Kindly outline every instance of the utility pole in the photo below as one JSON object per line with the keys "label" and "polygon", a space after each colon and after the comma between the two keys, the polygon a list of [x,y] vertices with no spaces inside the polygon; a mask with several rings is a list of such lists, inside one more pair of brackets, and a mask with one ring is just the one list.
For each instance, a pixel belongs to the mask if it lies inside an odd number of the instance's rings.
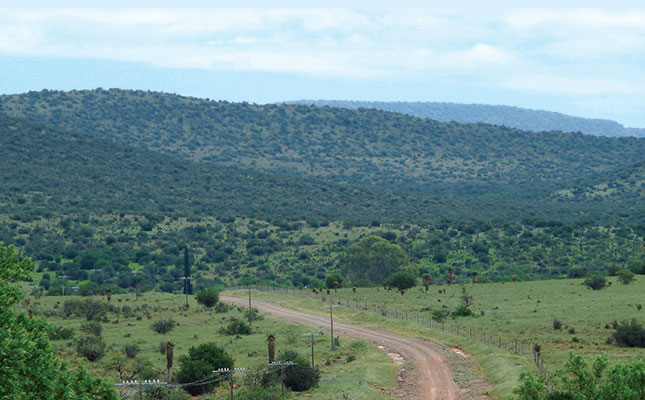
{"label": "utility pole", "polygon": [[252,324],[253,315],[252,311],[251,292],[251,288],[252,287],[248,286],[248,305],[249,303],[248,310],[248,320],[250,327]]}
{"label": "utility pole", "polygon": [[143,272],[138,270],[139,271],[132,271],[132,273],[134,276],[134,281],[135,297],[135,301],[138,301],[138,279],[139,279],[138,276]]}
{"label": "utility pole", "polygon": [[275,362],[268,364],[271,366],[277,367],[280,369],[281,383],[281,387],[282,399],[284,399],[284,370],[289,367],[297,364],[291,361],[287,361],[285,362]]}
{"label": "utility pole", "polygon": [[303,336],[312,338],[311,339],[311,365],[313,369],[315,367],[314,362],[314,348],[315,340],[314,340],[316,337],[323,336],[323,333],[321,332],[316,333],[312,332],[313,333],[307,333],[303,335]]}
{"label": "utility pole", "polygon": [[233,375],[238,372],[246,372],[250,371],[248,369],[240,368],[228,369],[230,368],[219,368],[221,369],[214,370],[213,373],[221,374],[223,375],[227,375],[229,379],[230,389],[230,400],[234,400],[234,386]]}
{"label": "utility pole", "polygon": [[333,308],[339,306],[337,305],[333,305],[331,295],[330,297],[330,304],[326,307],[329,307],[330,311],[330,318],[331,338],[331,350],[333,351],[335,347],[334,340],[334,334],[333,315]]}

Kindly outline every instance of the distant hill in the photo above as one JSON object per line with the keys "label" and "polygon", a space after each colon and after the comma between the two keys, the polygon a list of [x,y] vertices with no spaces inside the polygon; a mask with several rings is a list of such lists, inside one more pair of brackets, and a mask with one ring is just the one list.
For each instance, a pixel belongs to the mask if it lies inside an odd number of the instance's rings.
{"label": "distant hill", "polygon": [[352,109],[365,108],[382,110],[407,114],[421,118],[429,118],[439,121],[448,122],[452,121],[466,123],[486,123],[531,131],[548,131],[581,132],[589,135],[615,137],[631,136],[640,137],[645,137],[645,129],[635,128],[627,128],[613,120],[582,118],[554,112],[499,105],[446,103],[440,102],[384,102],[325,100],[299,100],[285,103],[323,106],[340,107]]}
{"label": "distant hill", "polygon": [[614,170],[641,161],[645,152],[645,139],[596,137],[574,133],[550,132],[531,132],[486,124],[445,123],[372,109],[355,110],[297,105],[260,105],[211,101],[161,93],[113,89],[89,91],[45,91],[0,97],[0,111],[12,116],[24,118],[76,132],[92,134],[123,143],[196,161],[207,161],[225,165],[327,180],[333,182],[401,190],[438,190],[447,186],[463,192],[489,190],[510,185],[519,194],[519,187],[544,189],[570,180]]}

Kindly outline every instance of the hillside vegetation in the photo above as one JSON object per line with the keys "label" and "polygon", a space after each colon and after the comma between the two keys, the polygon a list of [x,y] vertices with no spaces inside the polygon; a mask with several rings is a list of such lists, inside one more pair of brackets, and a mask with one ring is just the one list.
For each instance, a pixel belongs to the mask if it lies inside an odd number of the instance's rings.
{"label": "hillside vegetation", "polygon": [[614,137],[630,136],[645,137],[645,129],[635,128],[627,128],[613,120],[583,118],[549,111],[526,109],[517,107],[500,105],[446,103],[442,102],[397,102],[322,100],[302,100],[286,103],[349,108],[354,109],[361,108],[376,109],[401,113],[423,118],[428,118],[445,122],[455,121],[465,123],[485,123],[532,131],[549,131],[580,132],[590,135]]}
{"label": "hillside vegetation", "polygon": [[640,161],[645,153],[645,141],[632,138],[619,139],[586,136],[578,133],[530,132],[485,124],[445,123],[377,110],[363,109],[355,110],[297,105],[260,105],[211,101],[152,92],[116,90],[66,92],[46,91],[0,97],[0,110],[10,115],[61,127],[68,130],[98,135],[125,143],[197,161],[215,161],[221,164],[328,179],[335,182],[403,189],[429,189],[441,184],[471,184],[528,186],[551,184],[611,170]]}

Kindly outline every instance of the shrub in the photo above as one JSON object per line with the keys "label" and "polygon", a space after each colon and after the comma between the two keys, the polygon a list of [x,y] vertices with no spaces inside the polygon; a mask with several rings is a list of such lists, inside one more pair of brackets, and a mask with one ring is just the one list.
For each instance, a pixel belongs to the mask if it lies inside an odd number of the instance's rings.
{"label": "shrub", "polygon": [[621,269],[616,272],[616,276],[617,276],[619,281],[623,284],[626,285],[630,283],[634,280],[635,275],[632,271],[625,269]]}
{"label": "shrub", "polygon": [[388,277],[385,282],[386,287],[395,288],[403,294],[406,290],[411,288],[415,286],[417,280],[415,275],[410,272],[406,271],[398,271]]}
{"label": "shrub", "polygon": [[244,313],[244,318],[249,321],[249,316],[251,321],[259,321],[264,319],[264,316],[260,314],[258,309],[252,306],[251,311],[247,309]]}
{"label": "shrub", "polygon": [[98,336],[101,336],[103,328],[103,327],[100,322],[94,321],[89,321],[87,322],[82,324],[80,328],[81,331],[87,334]]}
{"label": "shrub", "polygon": [[71,328],[66,328],[58,326],[51,326],[48,332],[48,336],[50,340],[68,340],[74,338],[74,330]]}
{"label": "shrub", "polygon": [[248,335],[252,333],[252,329],[250,325],[243,321],[242,320],[234,319],[225,327],[220,328],[220,333],[227,335]]}
{"label": "shrub", "polygon": [[[233,368],[234,364],[233,358],[215,343],[209,342],[189,349],[188,356],[180,359],[180,368],[176,375],[177,379],[180,383],[185,383],[197,381],[211,376],[213,370],[221,368]],[[183,388],[192,395],[197,396],[212,391],[216,383],[202,385],[190,386]]]}
{"label": "shrub", "polygon": [[219,291],[212,287],[208,287],[198,292],[195,296],[196,301],[200,304],[208,308],[215,306],[219,301]]}
{"label": "shrub", "polygon": [[101,358],[105,355],[105,351],[106,345],[101,336],[91,335],[86,335],[77,339],[76,346],[77,353],[82,356],[86,358],[88,361],[93,362]]}
{"label": "shrub", "polygon": [[447,310],[443,309],[440,309],[432,311],[432,319],[439,322],[443,322],[450,314],[451,313]]}
{"label": "shrub", "polygon": [[136,344],[128,344],[124,345],[123,350],[125,354],[128,358],[135,358],[140,351],[140,347]]}
{"label": "shrub", "polygon": [[560,330],[562,327],[562,322],[557,319],[554,319],[553,322],[553,326],[554,330]]}
{"label": "shrub", "polygon": [[63,317],[68,318],[80,317],[84,318],[88,321],[107,321],[107,311],[115,311],[109,305],[101,301],[90,299],[78,300],[74,299],[65,301],[62,312],[63,312]]}
{"label": "shrub", "polygon": [[613,334],[614,339],[619,346],[626,347],[645,347],[645,328],[634,319],[630,322],[625,322],[617,324],[615,328],[616,330]]}
{"label": "shrub", "polygon": [[317,386],[320,378],[320,371],[316,368],[311,367],[309,360],[306,359],[293,351],[288,350],[280,355],[279,360],[282,361],[291,361],[297,364],[293,366],[287,367],[284,371],[284,384],[293,391],[300,392],[305,391]]}
{"label": "shrub", "polygon": [[173,319],[169,318],[167,319],[163,319],[155,321],[151,326],[151,329],[156,332],[160,334],[164,334],[170,332],[177,324]]}
{"label": "shrub", "polygon": [[583,284],[590,288],[594,290],[599,290],[603,288],[607,285],[607,282],[605,277],[600,275],[594,275],[584,280]]}

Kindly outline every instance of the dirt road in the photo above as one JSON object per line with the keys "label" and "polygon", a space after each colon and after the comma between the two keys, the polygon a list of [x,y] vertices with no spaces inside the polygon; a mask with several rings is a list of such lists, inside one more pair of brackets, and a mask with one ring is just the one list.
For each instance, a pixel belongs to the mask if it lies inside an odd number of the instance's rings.
{"label": "dirt road", "polygon": [[[334,321],[334,334],[357,338],[369,341],[383,347],[389,352],[400,354],[405,360],[415,364],[414,376],[411,378],[416,380],[416,390],[412,393],[406,393],[405,399],[432,400],[457,400],[459,391],[455,382],[443,349],[438,345],[420,340],[399,335],[379,329],[348,324]],[[272,303],[254,300],[252,305],[262,312],[270,314],[274,317],[288,322],[329,329],[330,325],[330,318],[326,316],[312,315],[303,312],[282,307]],[[248,300],[229,296],[221,296],[220,300],[242,306],[248,305]]]}

